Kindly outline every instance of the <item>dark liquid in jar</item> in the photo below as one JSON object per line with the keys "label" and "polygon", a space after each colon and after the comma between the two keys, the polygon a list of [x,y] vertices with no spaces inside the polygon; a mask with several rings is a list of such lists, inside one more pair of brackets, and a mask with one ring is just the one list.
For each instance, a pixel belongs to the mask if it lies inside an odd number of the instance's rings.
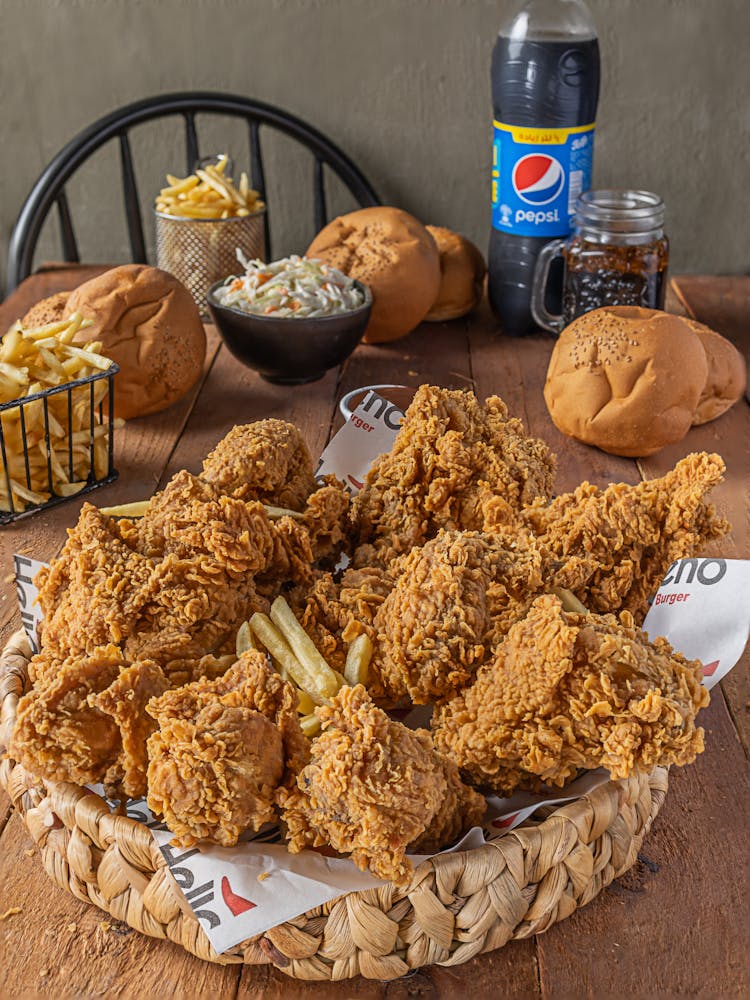
{"label": "dark liquid in jar", "polygon": [[625,246],[604,245],[585,241],[579,236],[573,236],[565,252],[566,269],[563,296],[563,313],[566,323],[591,310],[608,305],[633,305],[662,310],[666,289],[666,277],[668,262],[668,239],[663,237],[647,245]]}

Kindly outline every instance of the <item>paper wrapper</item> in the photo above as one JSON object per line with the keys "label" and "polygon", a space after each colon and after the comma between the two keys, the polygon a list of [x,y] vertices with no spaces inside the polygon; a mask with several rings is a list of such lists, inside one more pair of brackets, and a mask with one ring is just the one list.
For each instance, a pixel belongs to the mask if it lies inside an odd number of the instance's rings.
{"label": "paper wrapper", "polygon": [[[149,827],[176,882],[202,926],[214,949],[219,953],[344,894],[376,887],[381,883],[369,873],[361,871],[348,859],[329,858],[309,850],[294,856],[287,851],[278,828],[269,826],[230,849],[208,844],[185,848],[171,847],[172,833],[149,810],[144,799],[127,802],[127,816]],[[482,828],[476,826],[444,853],[474,849],[519,825],[540,808],[572,801],[610,779],[602,769],[586,774],[556,796],[521,793],[510,799],[490,797]],[[415,868],[431,855],[409,855]],[[92,790],[103,796],[104,788],[91,785]]]}
{"label": "paper wrapper", "polygon": [[746,596],[750,591],[750,561],[707,558],[687,558],[674,563],[667,572],[652,602],[642,627],[652,636],[665,636],[674,648],[690,659],[699,659],[703,662],[704,684],[709,690],[722,679],[740,659],[750,634],[749,603]]}
{"label": "paper wrapper", "polygon": [[343,481],[350,492],[355,493],[361,489],[366,474],[377,457],[390,450],[398,432],[404,413],[397,406],[370,390],[359,405],[352,413],[347,422],[331,440],[321,455],[316,473],[317,478],[332,474]]}
{"label": "paper wrapper", "polygon": [[37,575],[47,564],[16,553],[13,557],[17,595],[21,616],[22,624],[29,640],[34,653],[39,652],[40,648],[38,629],[43,617],[41,609],[38,604],[38,590],[34,582]]}
{"label": "paper wrapper", "polygon": [[[294,856],[287,851],[278,828],[268,827],[231,849],[207,844],[187,849],[171,847],[172,833],[149,811],[144,800],[127,802],[127,815],[149,827],[177,883],[218,954],[345,893],[371,888],[381,883],[372,876],[359,870],[349,859],[326,858],[311,850]],[[742,654],[750,629],[748,605],[735,595],[747,593],[750,586],[750,560],[686,559],[673,564],[655,596],[643,627],[651,636],[664,635],[677,650],[706,664],[706,686],[711,687],[732,668]],[[374,459],[391,447],[403,414],[398,408],[371,391],[324,451],[317,470],[318,477],[333,473],[356,493]],[[609,780],[607,771],[601,769],[586,773],[563,790],[556,789],[537,795],[521,792],[509,799],[489,796],[482,828],[471,829],[450,851],[473,849],[527,821],[540,808],[571,802]],[[44,564],[16,555],[16,578],[24,628],[37,649],[37,627],[41,619],[33,577]],[[410,726],[426,725],[424,709],[408,713],[403,721]],[[410,856],[415,867],[427,857]]]}

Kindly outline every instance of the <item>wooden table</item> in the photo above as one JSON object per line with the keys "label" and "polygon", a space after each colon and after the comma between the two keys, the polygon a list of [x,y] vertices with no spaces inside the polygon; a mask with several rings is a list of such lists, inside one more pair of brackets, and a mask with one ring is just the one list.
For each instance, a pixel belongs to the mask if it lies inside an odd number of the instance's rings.
{"label": "wooden table", "polygon": [[[653,996],[658,995],[750,996],[747,863],[750,813],[749,653],[715,693],[703,716],[707,750],[692,767],[672,770],[669,795],[635,867],[584,908],[536,939],[517,942],[454,969],[428,968],[398,982],[297,983],[272,967],[217,966],[202,962],[169,943],[144,937],[52,885],[44,872],[31,838],[0,791],[0,914],[16,906],[21,911],[0,923],[0,995],[110,996],[319,997]],[[714,493],[718,507],[733,522],[733,534],[715,549],[728,557],[750,557],[750,407],[745,399],[717,421],[692,430],[683,442],[641,462],[612,457],[559,435],[549,420],[541,392],[553,340],[544,336],[515,340],[499,336],[488,312],[467,320],[425,326],[392,346],[359,348],[347,364],[310,386],[288,388],[269,385],[233,360],[211,329],[204,379],[190,396],[164,413],[130,422],[115,439],[119,480],[95,493],[95,503],[107,505],[148,497],[182,467],[198,472],[202,458],[233,424],[271,416],[289,419],[304,429],[312,454],[318,454],[340,423],[336,403],[346,390],[369,383],[433,383],[453,387],[473,387],[479,397],[499,393],[532,433],[544,437],[559,456],[558,491],[569,490],[585,479],[600,485],[661,475],[686,453],[703,449],[722,452],[728,467],[727,481]],[[694,315],[729,336],[750,357],[750,278],[690,277],[671,282],[669,308]],[[2,641],[18,624],[10,554],[19,550],[46,560],[58,549],[81,504],[74,501],[0,531]],[[42,296],[76,285],[91,272],[49,268],[27,280],[0,308],[0,330]]]}

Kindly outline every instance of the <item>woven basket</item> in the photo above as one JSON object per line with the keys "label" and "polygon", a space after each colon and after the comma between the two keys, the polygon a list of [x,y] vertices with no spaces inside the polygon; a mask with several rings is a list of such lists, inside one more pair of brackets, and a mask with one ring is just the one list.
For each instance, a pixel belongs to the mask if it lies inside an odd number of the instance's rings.
{"label": "woven basket", "polygon": [[358,975],[388,981],[430,964],[457,966],[476,955],[544,931],[585,904],[634,863],[641,844],[667,793],[667,769],[606,783],[578,801],[551,810],[543,821],[520,827],[473,851],[440,855],[420,865],[409,887],[398,891],[390,882],[376,889],[345,895],[218,955],[214,951],[173,878],[149,830],[140,823],[112,813],[103,799],[78,785],[42,782],[5,755],[18,701],[28,683],[29,644],[22,630],[12,636],[0,659],[0,780],[40,850],[43,863],[53,882],[146,935],[169,939],[204,960],[220,963],[273,964],[292,977],[307,980],[339,980]]}

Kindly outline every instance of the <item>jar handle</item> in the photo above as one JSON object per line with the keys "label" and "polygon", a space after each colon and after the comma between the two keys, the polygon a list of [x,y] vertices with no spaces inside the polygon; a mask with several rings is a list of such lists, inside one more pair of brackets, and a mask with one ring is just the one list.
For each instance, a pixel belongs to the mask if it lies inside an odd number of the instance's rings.
{"label": "jar handle", "polygon": [[540,252],[535,265],[532,285],[531,310],[534,320],[540,327],[559,335],[564,325],[562,314],[552,314],[546,309],[545,300],[550,268],[553,260],[562,253],[567,241],[563,239],[556,239],[545,245]]}

